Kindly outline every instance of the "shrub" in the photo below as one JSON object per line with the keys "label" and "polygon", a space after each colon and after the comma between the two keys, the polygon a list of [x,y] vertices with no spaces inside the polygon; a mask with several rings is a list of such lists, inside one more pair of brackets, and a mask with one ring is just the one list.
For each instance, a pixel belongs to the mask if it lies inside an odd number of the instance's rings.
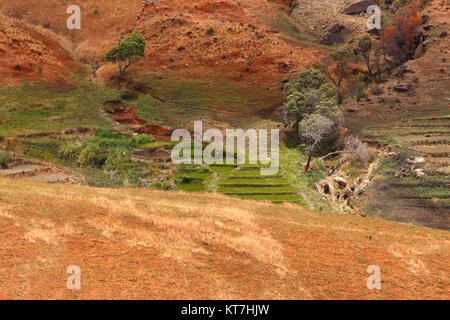
{"label": "shrub", "polygon": [[418,17],[416,9],[413,5],[408,5],[394,18],[392,25],[384,28],[381,33],[381,46],[384,52],[393,58],[394,67],[410,59],[413,55],[418,44],[418,35],[417,31],[422,24],[422,20]]}
{"label": "shrub", "polygon": [[301,72],[298,77],[288,84],[286,88],[287,94],[287,102],[285,106],[287,114],[286,119],[297,131],[299,124],[305,117],[314,113],[319,113],[326,116],[326,113],[330,112],[338,114],[338,110],[334,106],[336,102],[335,97],[335,91],[332,84],[328,80],[319,70],[312,69],[308,69]]}
{"label": "shrub", "polygon": [[176,189],[172,182],[165,180],[167,181],[154,181],[151,185],[151,187],[155,189],[168,191]]}
{"label": "shrub", "polygon": [[80,153],[82,149],[81,145],[77,145],[72,143],[64,144],[60,146],[57,153],[59,157],[63,158],[67,160],[77,160]]}
{"label": "shrub", "polygon": [[8,167],[8,163],[13,160],[13,157],[9,154],[5,152],[0,152],[0,167],[4,169],[6,169]]}
{"label": "shrub", "polygon": [[353,136],[350,136],[345,139],[345,142],[347,146],[359,159],[360,160],[365,163],[369,160],[369,151],[367,145],[361,142],[358,138]]}

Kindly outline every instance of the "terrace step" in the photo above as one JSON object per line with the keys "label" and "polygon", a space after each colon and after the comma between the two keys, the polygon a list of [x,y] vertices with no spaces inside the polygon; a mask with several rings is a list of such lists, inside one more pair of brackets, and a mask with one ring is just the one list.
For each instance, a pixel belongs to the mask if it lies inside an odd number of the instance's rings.
{"label": "terrace step", "polygon": [[422,118],[410,119],[400,121],[402,122],[406,122],[423,121],[446,121],[450,120],[450,117],[446,117],[438,118],[434,117],[436,118]]}
{"label": "terrace step", "polygon": [[450,145],[450,138],[448,139],[436,140],[432,141],[428,140],[419,140],[413,141],[415,140],[410,141],[406,140],[408,144],[412,146],[431,145]]}
{"label": "terrace step", "polygon": [[44,171],[48,172],[52,169],[51,168],[43,165],[29,164],[22,164],[24,165],[19,165],[11,168],[5,169],[0,170],[0,175],[10,177],[19,177],[33,176],[37,174],[37,173],[44,172]]}
{"label": "terrace step", "polygon": [[257,193],[249,192],[251,193],[241,192],[239,193],[222,193],[222,194],[230,196],[261,196],[280,195],[293,195],[298,193],[296,192],[288,192],[276,193],[278,192],[270,193],[262,193],[264,192]]}
{"label": "terrace step", "polygon": [[42,182],[52,183],[65,182],[69,181],[71,177],[70,175],[63,173],[52,173],[50,174],[42,174],[35,176],[34,175],[31,179],[35,181]]}
{"label": "terrace step", "polygon": [[270,176],[225,176],[227,180],[228,179],[230,180],[237,179],[257,179],[262,180],[274,178],[283,178],[283,176],[279,175],[274,175]]}

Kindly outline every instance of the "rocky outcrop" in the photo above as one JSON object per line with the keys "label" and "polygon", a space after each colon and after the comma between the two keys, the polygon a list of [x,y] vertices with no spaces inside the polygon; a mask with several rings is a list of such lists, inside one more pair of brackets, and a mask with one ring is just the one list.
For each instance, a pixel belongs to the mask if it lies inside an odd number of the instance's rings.
{"label": "rocky outcrop", "polygon": [[345,14],[359,14],[367,11],[367,8],[372,5],[376,5],[376,2],[373,0],[365,0],[353,4],[346,8],[343,12]]}
{"label": "rocky outcrop", "polygon": [[331,46],[339,44],[344,42],[344,38],[339,34],[329,34],[319,42],[321,43],[319,44]]}

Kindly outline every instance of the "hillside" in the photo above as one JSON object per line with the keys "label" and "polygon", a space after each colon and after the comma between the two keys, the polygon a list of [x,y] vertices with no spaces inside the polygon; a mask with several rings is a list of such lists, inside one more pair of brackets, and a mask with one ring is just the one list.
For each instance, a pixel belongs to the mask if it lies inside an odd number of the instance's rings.
{"label": "hillside", "polygon": [[[78,299],[130,298],[145,299],[411,299],[449,299],[447,270],[449,239],[448,232],[400,224],[378,219],[356,217],[326,213],[311,212],[294,205],[277,205],[232,199],[223,196],[131,189],[103,189],[24,182],[0,178],[0,233],[3,244],[0,249],[0,298],[27,299],[73,298]],[[82,291],[71,291],[66,288],[66,268],[70,265],[79,265],[82,273]],[[367,265],[379,265],[382,273],[382,291],[366,289]]]}
{"label": "hillside", "polygon": [[[424,55],[408,62],[400,68],[390,81],[379,86],[380,93],[367,101],[349,104],[342,107],[346,115],[349,128],[358,133],[368,142],[385,153],[382,166],[378,170],[377,176],[368,194],[364,199],[366,210],[373,215],[399,221],[450,230],[450,170],[449,152],[450,140],[449,90],[450,86],[448,51],[450,44],[449,38],[439,36],[446,28],[444,23],[450,20],[450,13],[445,9],[446,5],[440,1],[426,9],[423,13],[430,16],[430,21],[435,27],[429,33],[431,44]],[[398,92],[393,88],[399,85],[409,86],[407,92]]]}
{"label": "hillside", "polygon": [[[347,14],[343,12],[358,0],[242,0],[81,0],[82,25],[80,31],[66,28],[66,0],[0,0],[0,239],[0,299],[436,299],[449,299],[450,223],[450,77],[448,24],[450,20],[450,5],[442,0],[423,1],[408,12],[409,1],[376,1],[382,8],[385,34],[367,33],[364,10]],[[192,134],[195,121],[202,120],[203,130],[215,128],[227,139],[226,129],[279,129],[279,169],[273,177],[260,174],[265,165],[261,158],[251,164],[174,164],[171,153],[178,141],[170,141],[175,128],[185,128]],[[117,85],[118,66],[106,61],[105,53],[132,32],[146,50],[126,72],[121,85]],[[78,265],[82,273],[82,291],[66,289],[67,266]],[[366,284],[370,264],[381,267],[382,290],[369,290]],[[238,151],[227,146],[218,153],[238,159]],[[207,146],[206,138],[202,144],[188,142],[187,151]]]}
{"label": "hillside", "polygon": [[125,2],[116,0],[110,1],[85,1],[80,5],[83,24],[81,30],[68,30],[65,26],[67,16],[63,0],[51,0],[44,3],[36,0],[26,1],[14,0],[0,2],[0,10],[7,15],[35,25],[45,25],[48,29],[61,35],[72,43],[74,56],[94,70],[98,70],[99,81],[110,81],[114,70],[109,64],[105,64],[104,53],[111,47],[125,34],[131,32],[140,32],[148,42],[145,59],[140,62],[140,67],[163,76],[178,76],[189,78],[214,80],[220,74],[222,78],[249,83],[262,83],[280,87],[282,81],[297,74],[302,69],[312,64],[323,50],[306,45],[294,39],[287,40],[283,35],[287,33],[285,27],[292,28],[292,23],[289,17],[279,10],[278,5],[285,9],[285,5],[272,3],[264,0],[239,1],[217,1],[213,0],[177,1],[176,7],[169,1],[144,1],[136,0]]}
{"label": "hillside", "polygon": [[69,72],[75,71],[82,72],[83,70],[79,64],[72,58],[69,51],[62,47],[62,44],[66,43],[63,38],[54,35],[46,31],[45,29],[23,25],[17,21],[0,14],[0,33],[2,36],[0,39],[0,58],[1,60],[0,71],[2,75],[0,82],[10,84],[17,84],[24,80],[34,81],[43,80],[56,80],[61,74],[65,75]]}

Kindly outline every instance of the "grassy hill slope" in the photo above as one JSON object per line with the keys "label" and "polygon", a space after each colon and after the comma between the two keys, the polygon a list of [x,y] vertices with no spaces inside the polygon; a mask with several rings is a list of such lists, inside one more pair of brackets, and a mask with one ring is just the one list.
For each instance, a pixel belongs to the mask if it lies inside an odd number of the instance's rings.
{"label": "grassy hill slope", "polygon": [[[80,298],[210,299],[219,298],[270,299],[325,299],[400,298],[449,299],[447,266],[450,236],[448,232],[407,225],[376,219],[312,212],[295,205],[276,205],[262,202],[246,201],[218,195],[165,192],[140,189],[97,189],[85,187],[47,184],[1,178],[0,183],[0,257],[0,298]],[[77,264],[81,269],[82,288],[79,292],[66,289],[66,267]],[[367,267],[374,264],[381,267],[382,289],[373,291],[366,289]]]}

